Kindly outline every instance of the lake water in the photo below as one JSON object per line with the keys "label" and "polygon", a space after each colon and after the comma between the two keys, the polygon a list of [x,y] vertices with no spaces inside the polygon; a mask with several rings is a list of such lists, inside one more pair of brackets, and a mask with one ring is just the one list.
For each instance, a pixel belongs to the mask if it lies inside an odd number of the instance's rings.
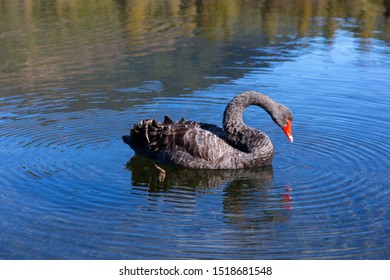
{"label": "lake water", "polygon": [[[0,1],[0,259],[390,259],[390,141],[390,6],[388,1],[297,1],[133,1],[129,0],[75,1]],[[290,144],[282,132],[260,108],[248,108],[243,117],[246,123],[267,133],[273,142],[276,152],[272,167],[233,171],[202,171],[168,168],[166,180],[159,184],[151,161],[134,156],[134,152],[121,141],[121,136],[128,133],[132,124],[151,116],[161,120],[166,113],[175,120],[182,118],[221,125],[223,109],[233,96],[248,89],[260,91],[289,107],[294,115],[294,143]]]}

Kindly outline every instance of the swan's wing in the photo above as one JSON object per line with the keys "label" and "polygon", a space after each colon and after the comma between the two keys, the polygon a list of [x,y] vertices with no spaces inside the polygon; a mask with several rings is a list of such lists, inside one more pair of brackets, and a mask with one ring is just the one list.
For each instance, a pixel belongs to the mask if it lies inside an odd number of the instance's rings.
{"label": "swan's wing", "polygon": [[218,137],[224,140],[226,139],[226,132],[221,128],[213,124],[203,123],[198,123],[201,128],[210,132],[214,134]]}
{"label": "swan's wing", "polygon": [[164,163],[170,163],[181,166],[196,168],[214,168],[223,157],[232,152],[233,148],[224,141],[225,133],[222,129],[214,125],[183,120],[174,122],[167,116],[163,123],[150,119],[142,121],[138,124],[134,125],[129,136],[123,136],[124,141],[130,145],[138,154],[155,159]]}
{"label": "swan's wing", "polygon": [[218,128],[215,126],[210,126],[208,127],[203,124],[187,121],[181,121],[174,123],[171,127],[171,131],[173,136],[174,144],[175,148],[179,150],[185,151],[192,156],[196,158],[204,159],[210,161],[214,160],[222,155],[222,150],[226,144],[215,132]]}
{"label": "swan's wing", "polygon": [[199,168],[213,168],[232,148],[219,136],[215,132],[223,135],[223,130],[213,125],[202,124],[190,121],[181,120],[167,127],[169,131],[164,138],[157,157],[160,161],[186,167]]}

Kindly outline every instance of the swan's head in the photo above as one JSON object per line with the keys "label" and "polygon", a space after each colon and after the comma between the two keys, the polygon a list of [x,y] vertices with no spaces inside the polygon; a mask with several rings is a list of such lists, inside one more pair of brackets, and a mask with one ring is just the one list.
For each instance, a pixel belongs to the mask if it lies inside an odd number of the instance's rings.
{"label": "swan's head", "polygon": [[277,107],[274,111],[272,115],[272,118],[277,125],[282,128],[284,132],[290,141],[291,142],[293,142],[292,127],[293,116],[290,110],[286,107],[280,104],[279,103]]}

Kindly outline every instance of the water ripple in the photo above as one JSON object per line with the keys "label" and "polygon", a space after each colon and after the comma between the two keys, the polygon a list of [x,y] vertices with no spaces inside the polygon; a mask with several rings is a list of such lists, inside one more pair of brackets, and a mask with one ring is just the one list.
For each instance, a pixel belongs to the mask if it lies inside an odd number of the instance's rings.
{"label": "water ripple", "polygon": [[[35,17],[34,23],[4,33],[5,51],[0,102],[1,214],[0,258],[181,259],[301,259],[390,258],[385,246],[388,235],[390,197],[388,127],[388,47],[384,41],[368,38],[365,51],[358,33],[351,31],[358,23],[352,20],[337,19],[337,25],[347,27],[324,37],[325,18],[318,17],[308,26],[289,28],[289,19],[298,17],[281,13],[274,25],[266,10],[249,21],[230,13],[237,9],[227,9],[221,19],[202,15],[202,9],[187,3],[177,10],[139,1],[140,6],[127,6],[125,1],[116,1],[115,5],[99,6],[96,15],[77,16],[59,8],[63,15]],[[151,117],[161,119],[167,114],[174,119],[186,118],[220,125],[225,104],[238,92],[253,89],[262,91],[291,108],[294,114],[294,144],[288,143],[280,129],[257,108],[247,110],[244,119],[250,125],[264,130],[273,141],[276,153],[272,167],[244,170],[201,171],[166,167],[167,176],[164,182],[159,182],[152,161],[133,156],[134,152],[123,144],[120,137],[129,131],[132,124]],[[209,32],[201,30],[211,18]],[[272,15],[279,9],[271,5]],[[150,4],[156,9],[147,13]],[[232,29],[225,28],[232,21]]]}

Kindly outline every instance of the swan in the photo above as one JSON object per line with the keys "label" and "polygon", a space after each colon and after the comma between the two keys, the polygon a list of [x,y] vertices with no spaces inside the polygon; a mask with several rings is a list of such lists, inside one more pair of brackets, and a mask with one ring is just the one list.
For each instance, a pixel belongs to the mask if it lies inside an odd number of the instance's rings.
{"label": "swan", "polygon": [[249,105],[256,105],[264,109],[278,126],[282,128],[289,140],[293,143],[292,128],[293,115],[288,108],[276,102],[266,95],[255,91],[247,91],[237,95],[228,103],[223,116],[223,129],[213,124],[191,121],[182,119],[174,122],[169,116],[165,116],[164,121],[160,122],[154,119],[146,119],[134,125],[129,134],[122,137],[123,141],[131,147],[137,154],[154,160],[156,168],[161,172],[165,171],[156,164],[166,164],[195,169],[239,169],[259,166],[270,165],[274,156],[274,148],[268,136],[260,131],[244,124],[242,117],[243,112]]}

